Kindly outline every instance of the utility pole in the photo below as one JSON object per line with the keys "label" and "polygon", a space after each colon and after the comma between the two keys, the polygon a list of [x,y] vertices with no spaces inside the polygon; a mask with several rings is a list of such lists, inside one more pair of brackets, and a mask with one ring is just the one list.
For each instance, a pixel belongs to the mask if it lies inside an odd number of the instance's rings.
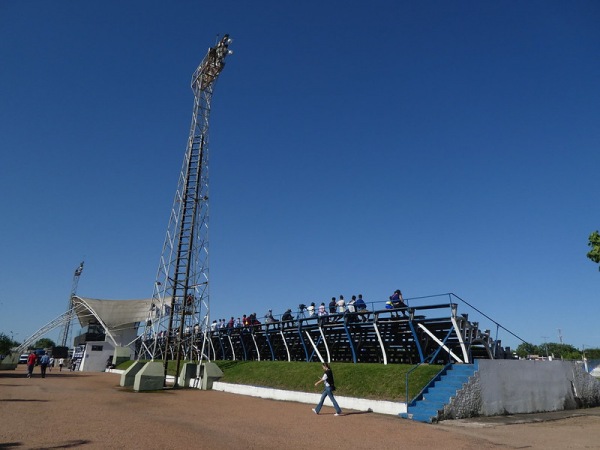
{"label": "utility pole", "polygon": [[563,338],[560,327],[558,330],[558,335],[560,344],[563,344]]}
{"label": "utility pole", "polygon": [[541,336],[544,341],[546,352],[546,358],[549,359],[548,347],[548,343],[547,342],[548,336]]}

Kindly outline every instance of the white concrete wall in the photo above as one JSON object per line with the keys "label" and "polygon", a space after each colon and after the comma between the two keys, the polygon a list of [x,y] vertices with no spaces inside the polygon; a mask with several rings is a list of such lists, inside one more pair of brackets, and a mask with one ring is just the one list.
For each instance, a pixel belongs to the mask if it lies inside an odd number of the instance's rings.
{"label": "white concrete wall", "polygon": [[[292,401],[309,404],[316,406],[320,399],[322,393],[308,393],[267,388],[252,386],[240,385],[218,382],[213,382],[213,390],[221,391],[250,396],[277,400]],[[402,402],[397,402],[373,400],[362,399],[335,395],[336,400],[343,411],[345,408],[360,411],[370,411],[383,414],[398,415],[401,413],[406,413],[406,403]],[[326,406],[333,406],[327,397],[324,404]]]}
{"label": "white concrete wall", "polygon": [[[114,354],[114,347],[112,343],[104,341],[98,341],[96,342],[87,342],[85,348],[83,357],[79,366],[79,371],[94,372],[101,372],[106,369],[107,361],[109,356]],[[102,351],[91,351],[92,346],[102,346]]]}

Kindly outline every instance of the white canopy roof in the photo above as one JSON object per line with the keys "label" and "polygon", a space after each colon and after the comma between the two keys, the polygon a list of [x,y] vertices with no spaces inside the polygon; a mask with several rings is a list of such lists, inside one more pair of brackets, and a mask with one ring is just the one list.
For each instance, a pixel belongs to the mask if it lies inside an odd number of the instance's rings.
{"label": "white canopy roof", "polygon": [[104,325],[110,330],[118,329],[130,324],[140,322],[146,321],[153,301],[153,299],[127,300],[111,300],[95,299],[73,296],[74,308],[76,312],[80,323],[82,327],[89,325],[89,323],[98,321]]}

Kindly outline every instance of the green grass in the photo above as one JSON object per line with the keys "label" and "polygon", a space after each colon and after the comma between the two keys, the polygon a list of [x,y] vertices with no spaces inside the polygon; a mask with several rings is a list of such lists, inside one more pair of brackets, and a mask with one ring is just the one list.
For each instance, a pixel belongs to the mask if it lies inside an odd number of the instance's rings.
{"label": "green grass", "polygon": [[[315,388],[314,383],[319,380],[323,373],[320,363],[268,361],[213,361],[220,367],[224,374],[222,382],[305,392],[318,392],[322,391],[322,384]],[[395,364],[390,365],[370,364],[332,363],[331,366],[335,376],[336,390],[336,395],[378,400],[399,401],[406,401],[406,373],[414,367],[413,365]],[[444,366],[424,364],[409,375],[409,392],[412,399]],[[175,375],[175,362],[170,362],[168,374]],[[122,364],[117,368],[124,370],[134,362],[129,361]]]}
{"label": "green grass", "polygon": [[[265,361],[260,362],[226,361],[214,361],[224,373],[224,377],[220,381],[232,383],[306,392],[318,392],[322,391],[322,384],[315,388],[314,383],[321,378],[323,372],[320,363]],[[397,401],[405,401],[406,379],[406,373],[415,366],[396,364],[392,365],[337,363],[332,363],[331,366],[335,376],[336,394],[346,396],[370,399]],[[409,390],[411,397],[415,395],[441,370],[443,366],[433,365],[422,365],[409,376]]]}

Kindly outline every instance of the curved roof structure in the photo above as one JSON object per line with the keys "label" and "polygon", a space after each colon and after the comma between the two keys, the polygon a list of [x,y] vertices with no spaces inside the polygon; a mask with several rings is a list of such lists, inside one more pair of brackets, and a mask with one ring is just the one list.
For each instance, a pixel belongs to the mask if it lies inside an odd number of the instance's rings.
{"label": "curved roof structure", "polygon": [[127,324],[145,321],[152,304],[152,298],[148,299],[134,300],[108,300],[87,298],[74,295],[73,299],[75,311],[82,326],[85,326],[94,321],[92,317],[94,317],[102,322],[107,328],[112,329],[119,328]]}
{"label": "curved roof structure", "polygon": [[153,302],[153,298],[134,300],[115,300],[95,299],[77,296],[73,296],[73,307],[75,312],[82,327],[87,326],[92,323],[99,323],[105,328],[107,336],[117,345],[115,339],[121,331],[134,329],[137,323],[146,321]]}

